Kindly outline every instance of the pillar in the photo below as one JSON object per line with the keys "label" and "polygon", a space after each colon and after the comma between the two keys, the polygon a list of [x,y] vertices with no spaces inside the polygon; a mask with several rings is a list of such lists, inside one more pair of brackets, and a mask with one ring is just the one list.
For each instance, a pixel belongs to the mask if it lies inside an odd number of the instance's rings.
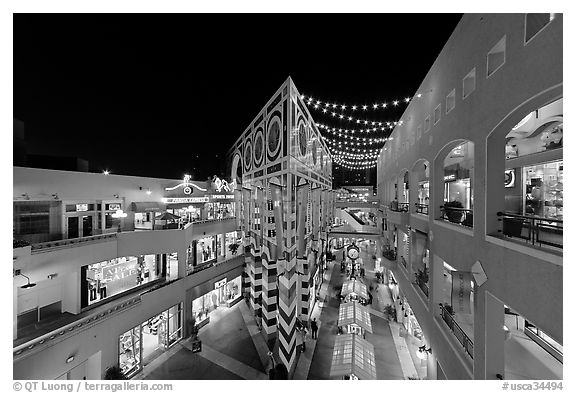
{"label": "pillar", "polygon": [[474,379],[491,380],[497,380],[497,374],[505,376],[505,363],[504,342],[505,336],[503,328],[504,322],[504,304],[489,292],[479,289],[475,298],[476,305],[475,309],[474,330]]}
{"label": "pillar", "polygon": [[262,252],[262,321],[263,331],[271,349],[273,347],[274,339],[276,338],[277,328],[277,299],[278,293],[276,260],[271,257],[269,252]]}

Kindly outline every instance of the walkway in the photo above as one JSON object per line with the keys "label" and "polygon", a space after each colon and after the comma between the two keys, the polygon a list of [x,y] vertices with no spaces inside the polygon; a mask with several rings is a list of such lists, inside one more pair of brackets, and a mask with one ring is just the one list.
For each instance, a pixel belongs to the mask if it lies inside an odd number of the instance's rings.
{"label": "walkway", "polygon": [[[266,364],[263,360],[257,346],[261,348],[262,341],[256,346],[254,335],[254,326],[246,323],[241,308],[247,306],[243,303],[239,303],[229,309],[221,308],[210,314],[211,319],[209,324],[201,328],[199,337],[202,342],[202,351],[198,353],[192,353],[190,339],[183,340],[151,362],[133,379],[155,379],[159,380],[178,379],[192,380],[197,379],[250,379],[259,380],[268,379],[265,369]],[[263,338],[258,333],[257,337]]]}

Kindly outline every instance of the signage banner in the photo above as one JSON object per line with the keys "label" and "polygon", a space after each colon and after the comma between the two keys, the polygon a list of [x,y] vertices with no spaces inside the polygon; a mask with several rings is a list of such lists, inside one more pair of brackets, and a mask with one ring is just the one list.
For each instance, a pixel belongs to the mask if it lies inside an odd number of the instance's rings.
{"label": "signage banner", "polygon": [[270,183],[271,197],[272,197],[275,226],[276,239],[278,251],[279,256],[283,255],[284,250],[283,237],[283,228],[284,222],[283,213],[282,190],[282,186],[276,184]]}
{"label": "signage banner", "polygon": [[470,296],[472,275],[471,272],[457,271],[451,271],[452,279],[452,288],[451,301],[454,311],[463,314],[471,314]]}
{"label": "signage banner", "polygon": [[217,289],[222,287],[226,285],[228,279],[224,278],[223,279],[218,281],[214,284],[214,288]]}
{"label": "signage banner", "polygon": [[249,235],[251,220],[250,204],[251,194],[251,190],[243,187],[242,192],[243,214],[244,218],[243,225],[242,229],[243,229],[245,236],[251,236]]}
{"label": "signage banner", "polygon": [[312,239],[317,240],[318,233],[319,229],[319,217],[320,199],[319,201],[321,189],[319,187],[312,190],[312,212],[311,216],[312,220]]}
{"label": "signage banner", "polygon": [[303,257],[305,250],[306,244],[305,242],[306,228],[307,210],[309,194],[309,184],[306,183],[297,187],[297,193],[296,191],[297,201],[297,252],[299,257]]}
{"label": "signage banner", "polygon": [[200,197],[180,198],[162,198],[162,202],[167,204],[176,203],[205,203],[209,201],[209,199],[206,195],[205,197]]}

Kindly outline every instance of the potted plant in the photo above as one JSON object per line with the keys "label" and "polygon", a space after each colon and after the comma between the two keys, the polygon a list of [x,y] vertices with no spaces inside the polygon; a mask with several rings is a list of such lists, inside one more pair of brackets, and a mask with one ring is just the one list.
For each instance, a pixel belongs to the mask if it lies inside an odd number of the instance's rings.
{"label": "potted plant", "polygon": [[445,202],[444,206],[444,210],[445,214],[450,222],[457,223],[461,223],[464,212],[460,210],[452,210],[455,209],[462,209],[463,207],[462,203],[459,201],[454,200],[456,201],[446,202]]}
{"label": "potted plant", "polygon": [[104,379],[107,380],[125,380],[126,378],[122,371],[122,370],[119,366],[115,365],[106,369]]}
{"label": "potted plant", "polygon": [[389,304],[387,305],[386,305],[384,309],[384,313],[387,319],[390,320],[396,321],[396,308],[393,306]]}
{"label": "potted plant", "polygon": [[238,243],[233,243],[229,245],[229,251],[233,254],[231,255],[236,255],[237,251],[238,251],[239,245]]}

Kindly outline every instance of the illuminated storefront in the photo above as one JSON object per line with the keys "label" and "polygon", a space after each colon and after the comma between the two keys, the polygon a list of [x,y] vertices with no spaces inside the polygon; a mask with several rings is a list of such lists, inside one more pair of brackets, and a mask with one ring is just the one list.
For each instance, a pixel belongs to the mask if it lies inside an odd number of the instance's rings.
{"label": "illuminated storefront", "polygon": [[219,307],[230,307],[241,300],[241,276],[239,276],[229,282],[226,278],[224,278],[214,283],[214,289],[207,293],[197,298],[192,301],[192,314],[197,325],[201,326],[209,322],[210,313],[217,309]]}
{"label": "illuminated storefront", "polygon": [[160,255],[143,255],[145,256],[133,257],[134,256],[123,257],[88,265],[81,268],[81,274],[83,278],[81,281],[82,301],[82,307],[86,307],[100,302],[106,299],[122,293],[139,286],[158,280],[163,279],[165,275],[165,269],[162,269],[162,264]]}
{"label": "illuminated storefront", "polygon": [[524,213],[526,214],[561,220],[563,219],[563,160],[525,167],[523,168],[524,188]]}
{"label": "illuminated storefront", "polygon": [[147,320],[126,332],[119,337],[119,365],[124,375],[129,377],[142,369],[143,362],[152,360],[169,348],[182,338],[183,315],[182,313],[183,307],[181,302],[165,311]]}

